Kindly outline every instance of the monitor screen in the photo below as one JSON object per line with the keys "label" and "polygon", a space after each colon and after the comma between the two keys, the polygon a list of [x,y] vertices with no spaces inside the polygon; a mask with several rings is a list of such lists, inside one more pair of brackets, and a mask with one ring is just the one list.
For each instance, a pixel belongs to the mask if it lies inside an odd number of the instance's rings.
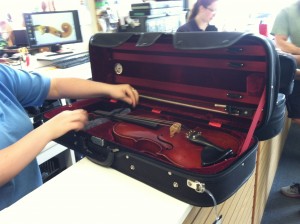
{"label": "monitor screen", "polygon": [[78,43],[83,41],[80,26],[78,12],[77,10],[70,10],[68,11],[57,11],[45,12],[25,13],[23,14],[29,45],[32,48],[47,47],[60,46],[64,44]]}

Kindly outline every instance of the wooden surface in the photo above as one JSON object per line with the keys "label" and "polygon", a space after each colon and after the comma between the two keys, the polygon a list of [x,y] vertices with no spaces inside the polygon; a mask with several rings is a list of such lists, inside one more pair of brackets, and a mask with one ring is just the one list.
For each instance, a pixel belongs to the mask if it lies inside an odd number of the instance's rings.
{"label": "wooden surface", "polygon": [[290,121],[288,118],[283,130],[280,134],[273,138],[269,140],[261,142],[259,146],[257,158],[256,175],[256,184],[254,202],[253,220],[253,224],[261,223],[260,222],[264,212],[265,207],[272,185],[276,172],[281,154],[288,132],[290,125]]}
{"label": "wooden surface", "polygon": [[[222,217],[222,224],[234,224],[236,223],[251,224],[252,220],[252,212],[254,192],[255,177],[254,173],[243,187],[238,190],[234,195],[224,202],[217,206],[218,212]],[[216,218],[215,211],[213,207],[193,207],[193,208],[189,215],[182,224],[209,224],[214,222]]]}

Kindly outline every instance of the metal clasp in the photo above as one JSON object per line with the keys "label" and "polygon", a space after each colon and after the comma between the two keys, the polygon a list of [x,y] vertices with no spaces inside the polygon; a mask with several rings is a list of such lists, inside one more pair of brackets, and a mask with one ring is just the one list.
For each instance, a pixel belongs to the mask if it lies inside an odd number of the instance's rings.
{"label": "metal clasp", "polygon": [[188,179],[187,182],[187,186],[193,189],[197,192],[200,193],[204,193],[205,189],[205,184],[203,183],[198,182],[200,181],[193,181]]}

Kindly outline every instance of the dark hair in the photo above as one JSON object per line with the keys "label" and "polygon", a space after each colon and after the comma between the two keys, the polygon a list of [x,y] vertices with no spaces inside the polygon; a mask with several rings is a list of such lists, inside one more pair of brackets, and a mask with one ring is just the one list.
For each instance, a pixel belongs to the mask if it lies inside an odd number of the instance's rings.
{"label": "dark hair", "polygon": [[189,21],[195,18],[196,15],[198,14],[199,8],[201,5],[205,8],[206,8],[217,0],[197,0],[193,7],[191,11],[191,13],[189,17]]}

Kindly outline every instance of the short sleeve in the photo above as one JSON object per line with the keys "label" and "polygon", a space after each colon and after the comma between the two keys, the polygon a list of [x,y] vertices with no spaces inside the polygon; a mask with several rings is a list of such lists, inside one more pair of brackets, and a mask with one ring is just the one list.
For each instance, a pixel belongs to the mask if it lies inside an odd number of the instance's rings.
{"label": "short sleeve", "polygon": [[50,87],[50,79],[37,73],[30,73],[26,71],[12,68],[8,66],[0,64],[0,81],[2,86],[8,91],[12,93],[21,104],[23,107],[32,106],[40,106],[46,98],[48,94]]}
{"label": "short sleeve", "polygon": [[283,10],[276,16],[271,32],[272,35],[284,35],[289,36],[289,32],[288,17],[287,12],[284,10]]}

